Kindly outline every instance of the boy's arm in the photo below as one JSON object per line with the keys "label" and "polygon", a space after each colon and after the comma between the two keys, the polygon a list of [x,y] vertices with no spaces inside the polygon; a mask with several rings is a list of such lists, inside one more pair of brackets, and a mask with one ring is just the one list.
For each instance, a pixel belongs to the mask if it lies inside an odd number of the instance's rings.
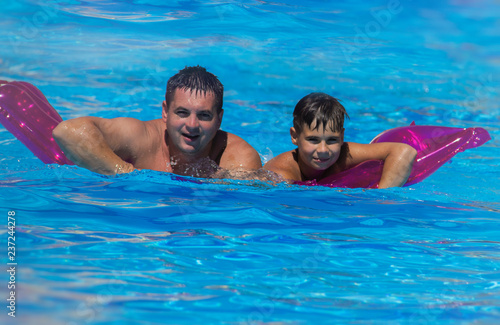
{"label": "boy's arm", "polygon": [[53,131],[54,138],[67,157],[77,165],[98,173],[109,175],[120,173],[126,173],[134,170],[134,166],[124,160],[131,158],[132,152],[132,141],[141,137],[141,133],[145,132],[143,122],[129,118],[123,118],[107,119],[95,117],[81,117],[61,122]]}
{"label": "boy's arm", "polygon": [[349,154],[348,163],[349,167],[353,166],[368,160],[383,160],[384,164],[382,174],[379,183],[379,188],[399,187],[405,184],[411,172],[414,160],[417,154],[416,150],[407,144],[399,143],[386,142],[384,143],[364,144],[354,143],[349,143]]}

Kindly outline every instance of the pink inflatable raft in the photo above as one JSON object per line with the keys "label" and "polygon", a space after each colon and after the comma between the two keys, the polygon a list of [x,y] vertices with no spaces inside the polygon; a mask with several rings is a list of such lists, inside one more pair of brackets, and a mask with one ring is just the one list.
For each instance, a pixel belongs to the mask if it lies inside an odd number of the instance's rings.
{"label": "pink inflatable raft", "polygon": [[[44,163],[73,164],[64,154],[52,137],[52,130],[63,120],[60,116],[48,102],[44,95],[34,86],[25,82],[12,82],[0,81],[0,123],[37,156]],[[417,157],[410,175],[404,187],[420,182],[430,175],[459,152],[480,146],[491,139],[487,131],[482,128],[459,128],[435,126],[422,126],[413,124],[409,126],[391,129],[381,133],[371,141],[372,143],[381,142],[402,142],[410,145],[418,151]],[[333,175],[318,182],[314,181],[302,182],[297,184],[310,185],[319,185],[332,187],[367,188],[377,188],[383,166],[383,162],[374,160],[365,162],[343,172]]]}
{"label": "pink inflatable raft", "polygon": [[64,154],[52,137],[52,130],[63,120],[60,116],[50,104],[40,90],[34,86],[26,82],[6,82],[0,80],[0,123],[28,148],[41,160],[47,164],[55,163],[60,164],[74,164]]}
{"label": "pink inflatable raft", "polygon": [[[433,126],[420,126],[413,123],[410,126],[391,129],[383,132],[374,138],[370,143],[385,142],[399,142],[408,144],[417,150],[417,156],[413,166],[412,172],[404,186],[408,186],[419,182],[426,178],[430,175],[459,152],[480,146],[491,139],[489,134],[484,128],[460,128]],[[383,168],[383,162],[378,160],[370,160],[362,163],[354,167],[316,182],[317,181],[300,182],[300,184],[307,185],[320,185],[332,187],[367,188],[377,188]]]}

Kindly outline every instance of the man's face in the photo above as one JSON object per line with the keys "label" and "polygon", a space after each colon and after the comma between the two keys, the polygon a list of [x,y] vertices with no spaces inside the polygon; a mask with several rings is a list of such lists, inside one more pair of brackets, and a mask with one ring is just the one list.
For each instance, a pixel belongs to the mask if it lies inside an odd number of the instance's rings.
{"label": "man's face", "polygon": [[215,136],[221,124],[223,112],[218,113],[214,105],[215,97],[212,92],[207,92],[206,95],[202,92],[193,90],[176,89],[173,98],[169,106],[164,101],[163,110],[163,119],[166,123],[168,135],[169,148],[172,154],[179,152],[183,154],[200,158],[209,155],[211,142]]}

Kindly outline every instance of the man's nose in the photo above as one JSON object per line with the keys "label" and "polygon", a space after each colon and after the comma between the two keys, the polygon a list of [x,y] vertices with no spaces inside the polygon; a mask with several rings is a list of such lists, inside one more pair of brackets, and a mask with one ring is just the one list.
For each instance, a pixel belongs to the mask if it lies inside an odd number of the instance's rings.
{"label": "man's nose", "polygon": [[190,114],[192,115],[188,117],[186,124],[187,127],[191,128],[195,128],[199,127],[199,121],[196,115],[194,114]]}

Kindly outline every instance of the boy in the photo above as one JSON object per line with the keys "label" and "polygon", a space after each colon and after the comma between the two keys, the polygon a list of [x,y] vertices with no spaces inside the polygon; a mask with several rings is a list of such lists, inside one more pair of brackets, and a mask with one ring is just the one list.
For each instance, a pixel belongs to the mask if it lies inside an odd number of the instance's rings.
{"label": "boy", "polygon": [[288,181],[304,181],[316,179],[318,181],[330,175],[335,174],[368,160],[384,160],[383,170],[379,184],[379,188],[395,187],[404,185],[411,172],[413,163],[417,153],[411,146],[401,143],[385,143],[363,144],[348,142],[344,142],[344,116],[348,116],[344,107],[334,98],[324,93],[311,93],[300,100],[296,105],[293,115],[293,125],[290,129],[292,143],[298,147],[297,149],[282,153],[265,164],[264,168],[280,175]]}

